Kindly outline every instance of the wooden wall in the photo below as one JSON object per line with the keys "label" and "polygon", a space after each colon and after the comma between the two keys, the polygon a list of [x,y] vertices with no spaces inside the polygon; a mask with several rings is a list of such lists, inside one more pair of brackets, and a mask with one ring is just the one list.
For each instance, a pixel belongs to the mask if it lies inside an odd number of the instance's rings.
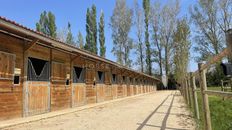
{"label": "wooden wall", "polygon": [[[13,85],[13,81],[11,80],[1,80],[0,78],[0,120],[7,119],[11,118],[18,117],[22,116],[22,108],[23,110],[22,102],[22,98],[23,74],[22,72],[21,74],[20,77],[20,84],[18,85]],[[22,69],[22,71],[23,72],[23,43],[21,40],[14,38],[12,38],[4,34],[0,33],[0,51],[9,52],[7,53],[15,54],[15,67],[18,68]],[[0,63],[1,64],[3,65],[5,62],[1,60],[4,58],[0,57]],[[13,78],[13,72],[11,72],[11,78]],[[2,69],[0,66],[0,70],[2,71]],[[3,78],[6,76],[0,76]]]}
{"label": "wooden wall", "polygon": [[[14,62],[7,62],[11,68],[16,68],[21,69],[20,80],[20,85],[13,85],[12,80],[6,80],[0,79],[0,120],[18,117],[22,117],[24,115],[25,103],[25,93],[23,87],[27,82],[26,72],[23,68],[27,68],[27,56],[31,57],[45,60],[50,61],[51,69],[51,78],[49,82],[50,89],[49,102],[48,106],[50,107],[49,111],[52,111],[75,107],[91,103],[95,103],[98,101],[104,101],[111,100],[124,97],[146,92],[151,91],[151,88],[149,89],[143,85],[135,85],[131,83],[128,84],[122,81],[122,76],[123,74],[126,78],[130,75],[127,73],[121,73],[126,70],[116,69],[109,65],[89,58],[84,56],[78,55],[74,55],[46,47],[36,44],[30,48],[25,52],[24,50],[30,46],[28,43],[20,39],[7,35],[0,33],[0,51],[6,52],[15,55],[13,59],[8,61],[16,61]],[[73,66],[85,68],[85,83],[73,83],[72,80],[73,70]],[[8,71],[9,77],[2,75],[4,70],[8,70],[2,66],[6,66],[4,60],[4,56],[0,54],[0,77],[3,78],[5,77],[13,79],[14,71]],[[100,70],[105,72],[105,82],[97,87],[96,78],[96,70]],[[116,74],[118,79],[118,84],[112,84],[112,73]],[[104,64],[104,68],[96,68],[97,64]],[[66,84],[66,80],[70,80],[67,86]],[[34,105],[40,105],[39,103]]]}
{"label": "wooden wall", "polygon": [[70,61],[71,59],[69,54],[55,50],[52,50],[52,75],[51,94],[51,109],[52,111],[62,109],[71,107],[71,92],[72,88],[71,87],[71,83],[68,84],[70,85],[66,85],[67,75],[70,75],[70,77],[69,82],[71,78],[71,68],[70,67],[71,61]]}

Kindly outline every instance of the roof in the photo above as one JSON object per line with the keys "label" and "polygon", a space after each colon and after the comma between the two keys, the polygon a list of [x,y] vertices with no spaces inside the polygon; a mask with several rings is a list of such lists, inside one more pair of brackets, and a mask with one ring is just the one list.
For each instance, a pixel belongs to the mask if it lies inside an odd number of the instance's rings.
{"label": "roof", "polygon": [[16,34],[20,34],[24,37],[31,38],[35,38],[41,41],[48,43],[52,46],[57,48],[64,49],[64,50],[76,53],[79,53],[88,57],[105,62],[130,71],[141,74],[141,75],[160,81],[160,79],[156,78],[153,76],[148,75],[144,73],[138,72],[136,71],[119,64],[115,62],[91,53],[85,50],[81,49],[69,44],[67,44],[54,38],[49,36],[42,33],[26,27],[16,22],[0,16],[0,30],[1,30]]}

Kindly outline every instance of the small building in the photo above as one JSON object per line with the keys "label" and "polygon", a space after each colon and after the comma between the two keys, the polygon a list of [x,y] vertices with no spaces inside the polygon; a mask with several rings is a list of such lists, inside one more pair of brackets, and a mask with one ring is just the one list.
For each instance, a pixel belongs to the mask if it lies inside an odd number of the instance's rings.
{"label": "small building", "polygon": [[0,120],[3,120],[11,118],[30,116],[68,108],[81,106],[87,104],[101,102],[138,94],[156,91],[156,84],[161,81],[156,78],[130,69],[111,61],[75,47],[61,42],[48,36],[25,27],[7,19],[0,17]]}

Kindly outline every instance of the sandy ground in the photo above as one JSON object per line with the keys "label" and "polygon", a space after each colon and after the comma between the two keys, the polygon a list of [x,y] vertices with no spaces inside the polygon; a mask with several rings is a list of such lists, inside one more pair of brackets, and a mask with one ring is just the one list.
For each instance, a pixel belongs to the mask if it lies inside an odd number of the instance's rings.
{"label": "sandy ground", "polygon": [[182,97],[179,92],[175,91],[160,91],[155,93],[143,96],[136,97],[118,102],[111,103],[98,107],[88,109],[81,111],[60,116],[39,121],[16,126],[7,129],[9,130],[112,130],[150,130],[188,130],[195,129],[194,124],[194,120],[191,115],[186,106]]}

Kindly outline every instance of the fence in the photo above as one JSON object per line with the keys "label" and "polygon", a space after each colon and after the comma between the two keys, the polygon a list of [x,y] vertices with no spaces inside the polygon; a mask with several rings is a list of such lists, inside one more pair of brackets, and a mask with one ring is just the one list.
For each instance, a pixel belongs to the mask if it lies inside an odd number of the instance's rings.
{"label": "fence", "polygon": [[[223,97],[224,98],[230,98],[232,97],[232,93],[230,92],[226,92],[211,90],[207,90],[206,73],[206,71],[211,65],[216,63],[222,60],[222,58],[227,57],[232,57],[232,30],[229,30],[227,33],[227,48],[225,49],[219,54],[215,56],[207,62],[205,64],[201,63],[198,64],[198,70],[187,75],[186,80],[185,86],[180,89],[180,90],[186,101],[188,105],[194,109],[194,113],[196,117],[198,120],[200,119],[198,98],[197,96],[197,92],[198,92],[202,93],[200,94],[202,101],[202,109],[203,115],[204,129],[207,130],[212,130],[212,127],[210,113],[209,102],[208,95],[219,96]],[[196,76],[199,80],[200,91],[197,89],[196,84]]]}

